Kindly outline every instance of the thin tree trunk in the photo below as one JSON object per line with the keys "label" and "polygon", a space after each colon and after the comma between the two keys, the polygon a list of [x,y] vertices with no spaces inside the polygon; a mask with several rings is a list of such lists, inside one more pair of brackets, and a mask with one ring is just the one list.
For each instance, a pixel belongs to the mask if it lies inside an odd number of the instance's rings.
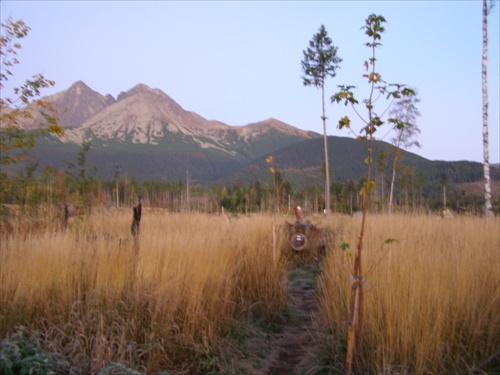
{"label": "thin tree trunk", "polygon": [[330,212],[330,180],[329,169],[328,146],[327,142],[326,119],[325,113],[324,90],[324,82],[321,86],[322,92],[322,115],[324,134],[324,141],[325,163],[325,213],[327,216]]}
{"label": "thin tree trunk", "polygon": [[408,182],[406,182],[405,185],[405,213],[408,213],[409,211],[409,195]]}
{"label": "thin tree trunk", "polygon": [[446,209],[447,207],[447,202],[446,191],[446,187],[447,186],[443,185],[443,208]]}
{"label": "thin tree trunk", "polygon": [[[369,107],[368,112],[370,132],[370,137],[368,151],[368,158],[367,177],[363,195],[363,206],[361,227],[355,254],[353,272],[353,281],[350,298],[347,346],[346,361],[346,375],[351,375],[353,366],[353,359],[355,362],[355,373],[363,373],[361,359],[362,337],[362,331],[364,307],[363,298],[363,285],[364,279],[362,269],[362,259],[363,241],[368,211],[369,196],[371,181],[371,173],[373,146],[373,131],[374,127],[373,122],[372,111]],[[372,92],[368,103],[372,104],[373,86],[372,84]],[[375,64],[372,65],[373,72],[375,68]]]}
{"label": "thin tree trunk", "polygon": [[350,214],[352,217],[353,213],[353,205],[352,190],[350,193]]}
{"label": "thin tree trunk", "polygon": [[351,286],[350,298],[349,307],[349,313],[347,345],[346,366],[346,375],[350,375],[352,372],[352,368],[354,356],[354,349],[356,342],[355,330],[356,326],[356,315],[355,313],[359,307],[357,303],[359,296],[359,283],[355,281]]}
{"label": "thin tree trunk", "polygon": [[414,178],[412,180],[412,211],[415,212],[416,206],[416,182]]}
{"label": "thin tree trunk", "polygon": [[489,164],[489,146],[488,123],[488,96],[487,73],[488,40],[487,20],[488,12],[488,7],[487,0],[483,0],[483,45],[482,68],[482,80],[483,102],[483,148],[484,170],[485,200],[485,216],[488,217],[494,216],[491,199],[490,167]]}
{"label": "thin tree trunk", "polygon": [[383,171],[381,174],[381,180],[380,185],[381,183],[382,204],[382,208],[385,209],[385,191],[384,187],[385,183],[385,175]]}
{"label": "thin tree trunk", "polygon": [[[355,264],[355,276],[359,285],[357,290],[358,294],[358,302],[356,336],[356,349],[355,356],[357,360],[357,369],[359,373],[362,373],[361,355],[362,339],[362,332],[364,308],[363,289],[364,278],[362,268],[362,254],[364,234],[366,226],[366,222],[370,197],[371,174],[373,145],[373,135],[370,135],[370,141],[368,159],[367,177],[365,191],[363,198],[363,212],[361,228],[358,242],[356,258],[358,262],[357,269]],[[371,129],[373,132],[373,125],[372,116],[370,110],[370,119]]]}
{"label": "thin tree trunk", "polygon": [[119,208],[119,187],[118,180],[117,178],[116,185],[116,207]]}
{"label": "thin tree trunk", "polygon": [[390,191],[389,206],[389,214],[392,214],[393,210],[393,206],[394,202],[393,203],[394,190],[396,173],[396,169],[398,152],[396,149],[394,160],[393,163],[392,174]]}

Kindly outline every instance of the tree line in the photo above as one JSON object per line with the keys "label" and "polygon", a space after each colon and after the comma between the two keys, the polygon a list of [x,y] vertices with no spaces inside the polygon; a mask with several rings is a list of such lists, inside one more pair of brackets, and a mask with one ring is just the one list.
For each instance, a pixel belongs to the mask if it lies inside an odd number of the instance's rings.
{"label": "tree line", "polygon": [[[273,182],[264,182],[257,180],[252,183],[237,182],[232,184],[206,186],[189,183],[188,173],[185,180],[169,181],[148,180],[138,181],[124,173],[116,172],[112,179],[98,177],[97,168],[87,166],[87,155],[91,148],[90,142],[83,142],[75,164],[70,163],[62,170],[48,165],[38,172],[38,163],[28,163],[22,171],[10,178],[3,191],[2,203],[7,204],[33,207],[47,204],[62,207],[66,204],[83,209],[88,212],[94,207],[132,207],[141,196],[144,206],[164,209],[173,212],[193,211],[211,213],[224,211],[240,214],[263,212],[285,213],[299,204],[308,214],[322,214],[327,206],[323,188],[325,180],[312,181],[309,185],[296,189],[279,170],[270,167]],[[442,209],[445,205],[457,211],[479,213],[484,205],[484,200],[480,196],[468,194],[457,185],[450,182],[453,175],[442,172],[439,177],[439,183],[429,181],[427,175],[415,166],[398,164],[398,172],[394,180],[387,163],[386,153],[382,149],[374,163],[374,185],[369,203],[369,210],[374,213],[388,212],[392,193],[392,211],[406,213],[425,213]],[[366,185],[366,178],[330,183],[330,205],[332,212],[353,215],[361,210],[363,189]]]}

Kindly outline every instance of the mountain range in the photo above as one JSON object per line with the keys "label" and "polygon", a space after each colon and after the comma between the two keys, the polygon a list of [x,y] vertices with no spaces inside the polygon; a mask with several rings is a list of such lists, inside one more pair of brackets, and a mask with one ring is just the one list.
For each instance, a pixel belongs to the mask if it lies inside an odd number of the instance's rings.
{"label": "mountain range", "polygon": [[88,155],[89,164],[95,163],[102,177],[111,178],[116,172],[124,173],[139,180],[154,179],[173,181],[185,178],[187,169],[194,180],[201,183],[214,181],[261,156],[271,153],[281,148],[301,141],[321,137],[316,133],[302,130],[272,118],[243,126],[231,126],[215,120],[208,120],[193,112],[185,110],[163,91],[140,84],[125,92],[120,93],[116,100],[109,95],[105,96],[94,91],[82,81],[78,81],[65,91],[44,98],[58,111],[59,124],[65,128],[65,135],[61,137],[45,136],[37,142],[35,153],[40,163],[61,167],[70,160],[74,161],[83,141],[88,140],[92,142],[92,149]]}
{"label": "mountain range", "polygon": [[[78,81],[66,90],[44,98],[56,109],[60,125],[65,128],[65,136],[59,137],[47,134],[37,140],[33,155],[41,166],[49,164],[56,168],[66,168],[69,163],[75,164],[83,142],[90,141],[92,146],[87,155],[87,166],[96,166],[98,176],[111,180],[117,173],[139,180],[185,181],[188,173],[193,183],[207,185],[215,183],[228,184],[241,182],[252,183],[257,180],[270,182],[272,178],[266,159],[273,154],[274,167],[297,188],[321,181],[321,168],[323,164],[323,136],[317,133],[302,130],[273,118],[241,126],[233,126],[214,120],[208,120],[193,112],[185,110],[163,91],[139,84],[114,98],[110,95],[103,95],[93,90],[82,81]],[[366,172],[366,144],[352,138],[328,136],[330,163],[335,181],[342,182],[361,179]],[[428,180],[436,180],[442,172],[447,174],[451,182],[470,182],[481,179],[482,167],[480,163],[430,161],[410,152],[402,151],[404,163],[426,173]],[[391,145],[384,142],[375,142],[375,158],[381,150],[391,151]],[[34,128],[34,123],[24,123],[27,129]]]}

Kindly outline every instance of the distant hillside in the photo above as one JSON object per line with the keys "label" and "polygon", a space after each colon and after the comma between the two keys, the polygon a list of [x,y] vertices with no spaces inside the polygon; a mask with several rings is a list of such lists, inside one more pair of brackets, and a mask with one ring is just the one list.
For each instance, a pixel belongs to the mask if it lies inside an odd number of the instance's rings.
{"label": "distant hillside", "polygon": [[[310,185],[315,182],[323,184],[321,168],[324,163],[323,139],[319,138],[308,140],[282,148],[274,153],[275,168],[279,170],[283,178],[291,182],[294,187],[298,189]],[[440,183],[441,174],[445,173],[450,184],[469,183],[483,179],[483,167],[481,163],[465,161],[450,162],[442,161],[431,161],[415,154],[402,150],[401,155],[401,164],[406,167],[414,168],[416,176],[421,170],[424,174],[428,191],[437,188]],[[329,161],[332,172],[332,182],[340,182],[344,183],[350,180],[357,181],[362,178],[366,177],[367,166],[365,162],[368,155],[367,150],[367,142],[345,137],[330,136],[328,139]],[[226,184],[232,182],[251,183],[257,180],[272,183],[272,176],[265,161],[267,157],[263,156],[233,173],[222,178],[217,183]],[[385,172],[386,178],[391,171],[391,163],[393,152],[393,147],[390,143],[376,141],[373,155],[374,165],[372,176],[376,174],[376,162],[381,150],[386,151]],[[492,168],[492,178],[496,180],[500,179],[498,168]]]}
{"label": "distant hillside", "polygon": [[[241,155],[230,155],[223,151],[215,149],[202,149],[195,143],[190,143],[180,137],[171,137],[163,143],[155,146],[141,144],[134,144],[109,141],[104,146],[102,141],[94,140],[87,156],[87,165],[89,170],[95,166],[97,171],[96,176],[111,180],[116,173],[141,181],[148,180],[171,181],[185,180],[188,169],[193,181],[204,183],[225,175],[229,172],[245,164],[247,160]],[[66,144],[56,143],[52,140],[45,139],[38,142],[34,152],[41,169],[46,165],[51,165],[58,169],[65,169],[68,163],[76,164],[80,146],[76,144]]]}

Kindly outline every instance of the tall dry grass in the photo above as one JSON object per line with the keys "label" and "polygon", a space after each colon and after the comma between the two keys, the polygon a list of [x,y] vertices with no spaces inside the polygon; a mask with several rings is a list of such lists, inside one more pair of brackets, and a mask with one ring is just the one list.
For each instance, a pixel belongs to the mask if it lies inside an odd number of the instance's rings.
{"label": "tall dry grass", "polygon": [[41,332],[45,348],[62,354],[73,361],[74,372],[95,373],[111,362],[117,362],[148,373],[169,369],[185,370],[192,373],[208,371],[215,367],[216,348],[235,320],[241,317],[263,316],[271,320],[279,317],[286,305],[285,290],[282,281],[286,265],[280,261],[281,244],[273,247],[273,217],[267,216],[233,218],[228,221],[225,217],[196,214],[169,214],[151,211],[143,212],[140,237],[136,242],[130,235],[131,214],[129,210],[98,213],[82,219],[73,219],[69,231],[47,230],[37,234],[5,237],[0,244],[0,337],[7,337],[19,324]]}
{"label": "tall dry grass", "polygon": [[[448,219],[426,216],[394,216],[370,216],[364,242],[363,261],[366,280],[362,346],[363,369],[368,373],[399,374],[487,373],[498,366],[500,351],[500,224],[498,218],[488,219],[460,217]],[[337,217],[334,225],[342,228],[341,240],[350,244],[352,249],[345,251],[331,251],[325,261],[324,270],[320,279],[322,315],[323,324],[333,332],[335,343],[332,355],[342,359],[347,333],[348,304],[354,249],[360,226],[360,220]],[[386,243],[386,239],[396,239],[398,242]]]}
{"label": "tall dry grass", "polygon": [[[283,238],[273,247],[273,223],[282,224],[283,218],[260,215],[231,218],[198,214],[169,214],[159,211],[143,211],[140,239],[136,243],[130,236],[131,211],[98,212],[86,218],[72,218],[68,231],[61,231],[53,222],[42,230],[32,231],[17,227],[0,242],[0,338],[6,338],[20,324],[37,333],[45,349],[60,353],[70,360],[72,373],[95,374],[111,362],[117,362],[148,374],[167,369],[191,373],[204,373],[215,370],[231,372],[231,363],[221,364],[221,349],[227,346],[226,337],[231,336],[242,318],[265,317],[268,321],[279,320],[287,304],[283,279],[286,275],[286,264],[282,262]],[[364,270],[367,284],[363,330],[363,368],[368,373],[403,374],[446,373],[488,373],[500,351],[500,248],[499,219],[459,218],[444,220],[436,216],[369,216],[364,248]],[[327,218],[314,218],[315,224],[338,233],[335,243],[342,241],[351,243],[351,249],[343,252],[336,247],[328,250],[319,280],[322,326],[332,332],[331,368],[342,368],[347,334],[348,303],[354,250],[361,219],[341,216]],[[391,237],[398,242],[385,243]]]}

